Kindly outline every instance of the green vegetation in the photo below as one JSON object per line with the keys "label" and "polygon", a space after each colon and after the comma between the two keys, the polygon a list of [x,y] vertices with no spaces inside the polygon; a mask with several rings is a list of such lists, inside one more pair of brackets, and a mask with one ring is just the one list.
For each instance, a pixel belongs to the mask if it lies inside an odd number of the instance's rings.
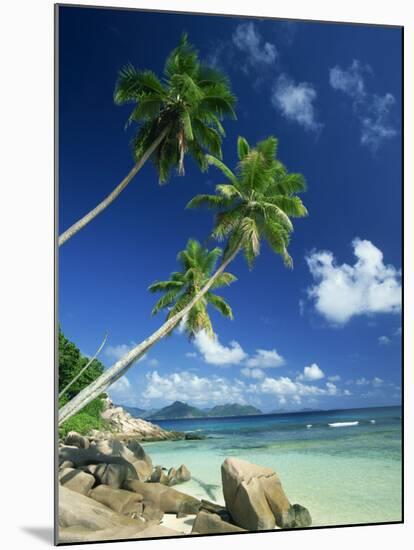
{"label": "green vegetation", "polygon": [[[181,266],[181,271],[172,273],[168,281],[155,282],[149,288],[150,292],[163,292],[164,294],[153,307],[152,314],[156,314],[162,309],[168,309],[167,321],[184,308],[200,291],[214,272],[218,260],[222,253],[221,249],[217,247],[210,251],[194,239],[190,239],[187,244],[186,249],[180,252],[177,258]],[[232,319],[233,315],[231,307],[221,296],[209,291],[193,306],[185,320],[185,329],[190,338],[195,336],[201,329],[211,336],[214,334],[211,322],[207,310],[207,305],[211,305],[227,318]],[[211,288],[213,290],[230,284],[237,279],[234,275],[224,271],[215,281]]]}
{"label": "green vegetation", "polygon": [[[212,236],[217,239],[227,241],[222,260],[216,271],[207,278],[199,277],[202,287],[188,286],[192,295],[186,300],[176,300],[177,295],[169,302],[168,293],[176,287],[176,283],[184,283],[180,288],[187,292],[188,279],[179,280],[172,276],[170,281],[155,284],[150,290],[155,291],[160,290],[166,293],[161,300],[167,301],[165,305],[158,303],[155,310],[161,309],[169,304],[176,306],[173,314],[167,318],[163,325],[131,350],[105,373],[105,377],[100,376],[58,411],[61,424],[79,411],[128,371],[137,359],[141,357],[160,340],[167,336],[184,320],[190,335],[210,325],[209,332],[213,333],[205,308],[208,295],[220,279],[231,262],[235,259],[239,252],[243,252],[250,269],[260,252],[261,241],[265,241],[275,253],[281,256],[287,267],[293,267],[293,260],[287,251],[293,226],[290,218],[307,216],[307,211],[301,200],[297,195],[306,190],[305,180],[301,174],[289,173],[283,164],[277,159],[277,139],[271,136],[251,148],[246,139],[239,136],[237,147],[239,161],[234,172],[227,167],[220,159],[207,155],[207,161],[219,168],[226,178],[228,183],[216,185],[216,194],[212,195],[202,194],[192,199],[187,206],[193,208],[204,205],[217,211]],[[194,318],[194,323],[187,321]]]}
{"label": "green vegetation", "polygon": [[[59,328],[59,393],[66,387],[88,362],[88,358],[82,355],[80,351],[75,344],[71,342],[64,336],[63,332]],[[91,402],[81,411],[62,424],[59,428],[59,437],[65,437],[68,432],[72,430],[82,434],[86,434],[93,429],[101,430],[108,429],[100,415],[103,407],[103,394]],[[66,404],[67,402],[102,374],[104,370],[104,366],[99,360],[95,359],[78,379],[59,399],[59,408]]]}
{"label": "green vegetation", "polygon": [[184,157],[187,151],[203,171],[207,168],[205,152],[210,152],[221,159],[221,142],[225,133],[221,121],[225,116],[236,117],[233,109],[236,100],[230,89],[228,78],[218,70],[200,63],[198,52],[187,40],[187,35],[184,33],[178,46],[171,52],[166,61],[164,71],[164,77],[161,81],[151,70],[138,70],[129,64],[121,70],[115,89],[114,98],[117,104],[131,103],[135,104],[127,123],[138,123],[138,130],[132,142],[135,159],[140,159],[145,152],[162,132],[166,131],[166,135],[151,157],[156,167],[160,182],[166,182],[172,169],[177,166],[179,175],[184,175]]}
{"label": "green vegetation", "polygon": [[208,161],[219,169],[227,179],[228,183],[217,185],[215,195],[202,194],[194,197],[186,207],[191,208],[204,206],[217,211],[212,237],[218,240],[228,239],[224,258],[229,258],[242,250],[250,269],[260,252],[260,241],[265,240],[273,251],[281,256],[288,267],[293,267],[292,259],[287,250],[293,225],[289,217],[302,217],[307,215],[307,211],[297,194],[306,190],[305,180],[301,174],[289,173],[282,163],[277,158],[277,138],[270,137],[258,143],[255,148],[251,148],[245,138],[239,137],[237,146],[239,162],[234,173],[226,165],[216,158],[208,156]]}
{"label": "green vegetation", "polygon": [[178,168],[178,175],[184,175],[184,157],[188,152],[202,170],[207,170],[206,152],[213,153],[218,159],[222,157],[221,145],[225,132],[221,122],[226,116],[235,118],[234,106],[237,101],[231,90],[228,78],[218,70],[200,62],[197,50],[186,40],[188,35],[184,34],[177,48],[173,50],[167,58],[164,70],[164,76],[161,81],[151,70],[139,70],[129,64],[120,71],[114,93],[114,101],[118,104],[133,103],[134,107],[126,124],[136,123],[139,127],[132,141],[132,146],[135,163],[131,170],[106,198],[59,236],[58,243],[61,246],[89,223],[112,203],[129,184],[148,159],[152,160],[158,173],[160,182],[166,182],[173,168]]}

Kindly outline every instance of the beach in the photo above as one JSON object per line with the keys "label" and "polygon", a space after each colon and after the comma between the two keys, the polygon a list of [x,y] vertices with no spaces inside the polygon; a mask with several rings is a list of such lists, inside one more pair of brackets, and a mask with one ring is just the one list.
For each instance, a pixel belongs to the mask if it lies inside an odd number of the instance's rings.
{"label": "beach", "polygon": [[184,419],[158,422],[162,428],[194,432],[205,435],[207,439],[196,441],[175,441],[144,443],[145,450],[152,458],[154,465],[160,464],[167,468],[184,463],[192,472],[192,479],[181,486],[183,491],[194,496],[223,504],[220,467],[225,457],[232,456],[274,469],[283,481],[284,489],[292,502],[299,502],[308,508],[311,513],[314,526],[374,523],[401,521],[401,407],[385,407],[353,410],[269,415],[234,418]]}

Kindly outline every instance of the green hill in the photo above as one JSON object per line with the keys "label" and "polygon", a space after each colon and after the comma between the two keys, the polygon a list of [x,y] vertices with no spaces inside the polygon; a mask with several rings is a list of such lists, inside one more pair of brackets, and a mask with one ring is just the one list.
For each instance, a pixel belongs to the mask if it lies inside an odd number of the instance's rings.
{"label": "green hill", "polygon": [[218,405],[214,407],[208,411],[208,416],[213,417],[239,416],[255,415],[259,414],[263,414],[262,411],[255,407],[250,405],[241,405],[236,403],[230,404]]}

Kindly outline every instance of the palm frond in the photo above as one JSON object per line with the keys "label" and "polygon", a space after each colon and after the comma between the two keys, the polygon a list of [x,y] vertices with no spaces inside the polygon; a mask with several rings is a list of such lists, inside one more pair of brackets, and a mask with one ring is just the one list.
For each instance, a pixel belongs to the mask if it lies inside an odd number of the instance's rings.
{"label": "palm frond", "polygon": [[248,154],[250,150],[250,147],[246,139],[240,136],[238,138],[237,144],[238,156],[239,160],[243,160]]}
{"label": "palm frond", "polygon": [[236,281],[237,281],[237,277],[236,277],[230,273],[226,272],[224,272],[218,277],[217,277],[215,281],[211,287],[212,290],[223,287],[224,286],[228,286],[232,283]]}
{"label": "palm frond", "polygon": [[191,209],[200,207],[205,206],[209,208],[214,209],[227,208],[229,200],[224,197],[215,195],[204,194],[200,194],[193,198],[186,206],[186,208]]}
{"label": "palm frond", "polygon": [[213,165],[220,170],[227,179],[232,183],[237,186],[238,184],[238,180],[236,176],[222,161],[211,155],[206,155],[207,161],[210,165]]}
{"label": "palm frond", "polygon": [[231,308],[229,304],[220,296],[214,294],[209,291],[206,295],[206,299],[208,303],[214,306],[223,316],[233,320],[233,313]]}

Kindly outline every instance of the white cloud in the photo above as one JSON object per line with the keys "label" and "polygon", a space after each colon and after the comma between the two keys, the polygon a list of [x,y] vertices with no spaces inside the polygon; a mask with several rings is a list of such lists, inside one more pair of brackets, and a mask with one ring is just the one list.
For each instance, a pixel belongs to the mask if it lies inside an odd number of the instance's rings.
{"label": "white cloud", "polygon": [[299,124],[308,130],[316,130],[320,129],[322,125],[316,121],[316,113],[314,103],[317,97],[317,93],[313,85],[303,82],[296,84],[291,78],[284,74],[281,74],[273,87],[271,100],[274,107],[280,111],[284,117]]}
{"label": "white cloud", "polygon": [[195,352],[188,352],[184,355],[188,358],[195,358],[197,357],[197,353]]}
{"label": "white cloud", "polygon": [[374,151],[378,149],[383,142],[396,136],[397,132],[391,124],[389,120],[392,109],[396,101],[392,94],[388,93],[383,96],[373,95],[370,103],[361,117],[361,144],[366,145]]}
{"label": "white cloud", "polygon": [[335,90],[339,90],[354,98],[361,98],[365,96],[365,85],[363,75],[365,71],[370,71],[369,67],[365,67],[357,60],[353,60],[353,61],[349,68],[344,70],[337,66],[330,69],[329,74],[329,78],[330,84]]}
{"label": "white cloud", "polygon": [[272,368],[279,367],[285,364],[285,359],[274,349],[271,350],[257,349],[255,355],[246,360],[246,365],[249,367],[268,368]]}
{"label": "white cloud", "polygon": [[132,389],[131,384],[128,378],[124,374],[124,376],[118,379],[115,383],[111,385],[108,391],[112,400],[116,403],[123,403],[130,400],[132,396]]}
{"label": "white cloud", "polygon": [[222,345],[216,335],[212,337],[208,335],[205,331],[201,331],[194,337],[194,343],[206,363],[222,366],[234,364],[239,364],[248,356],[241,347],[239,343],[235,341],[230,342],[228,347]]}
{"label": "white cloud", "polygon": [[246,54],[246,59],[247,63],[253,66],[258,64],[267,65],[272,64],[278,56],[278,52],[274,44],[264,41],[256,25],[252,22],[244,23],[238,25],[232,36],[233,43],[236,47],[238,49]]}
{"label": "white cloud", "polygon": [[254,368],[244,367],[240,371],[243,376],[255,379],[261,379],[265,377],[265,373],[262,369],[258,368]]}
{"label": "white cloud", "polygon": [[364,73],[372,73],[371,67],[363,66],[358,60],[354,60],[350,66],[346,69],[336,66],[330,69],[329,76],[330,83],[333,89],[341,91],[352,98],[352,103],[353,109],[361,124],[361,144],[365,145],[373,151],[375,151],[387,140],[397,135],[397,132],[390,121],[392,110],[396,102],[394,96],[389,93],[381,96],[367,92],[364,77]]}
{"label": "white cloud", "polygon": [[341,380],[341,376],[339,375],[333,375],[328,377],[328,380],[332,382],[339,382]]}
{"label": "white cloud", "polygon": [[164,402],[170,402],[176,400],[187,402],[201,406],[208,404],[221,404],[231,402],[235,402],[243,404],[246,402],[244,397],[245,385],[241,380],[230,380],[216,376],[212,376],[211,378],[201,377],[189,371],[184,371],[165,375],[161,375],[156,371],[152,371],[146,375],[147,381],[147,385],[143,393],[144,399],[149,400],[155,399]]}
{"label": "white cloud", "polygon": [[308,289],[308,296],[314,303],[316,310],[330,322],[339,325],[345,325],[353,316],[362,315],[372,315],[378,313],[398,313],[401,308],[401,273],[393,265],[385,265],[383,261],[383,253],[369,241],[356,238],[352,244],[357,260],[353,266],[346,264],[336,265],[334,255],[329,251],[314,251],[306,259],[308,266],[316,284]]}
{"label": "white cloud", "polygon": [[384,335],[378,337],[378,343],[381,345],[386,345],[390,344],[391,341],[389,337]]}
{"label": "white cloud", "polygon": [[160,363],[158,362],[160,361],[155,358],[152,358],[147,361],[147,362],[150,367],[154,368],[158,367]]}
{"label": "white cloud", "polygon": [[313,381],[322,379],[325,375],[324,373],[316,363],[314,363],[309,366],[305,366],[304,369],[303,374],[302,374],[298,376],[298,380],[300,380]]}
{"label": "white cloud", "polygon": [[356,380],[355,383],[358,386],[367,386],[371,385],[375,387],[383,386],[384,380],[378,377],[374,377],[374,378],[370,380],[364,377],[363,377]]}
{"label": "white cloud", "polygon": [[285,405],[289,403],[296,405],[298,405],[302,403],[303,398],[322,396],[332,396],[345,395],[331,382],[327,382],[325,386],[321,387],[304,383],[299,381],[294,381],[288,377],[282,377],[278,378],[265,378],[258,386],[258,390],[263,393],[275,395],[280,405]]}
{"label": "white cloud", "polygon": [[[117,361],[121,359],[138,344],[132,340],[129,344],[121,344],[113,346],[112,345],[108,345],[105,350],[105,355],[112,360]],[[146,354],[145,354],[139,358],[137,362],[142,361],[146,359]]]}

